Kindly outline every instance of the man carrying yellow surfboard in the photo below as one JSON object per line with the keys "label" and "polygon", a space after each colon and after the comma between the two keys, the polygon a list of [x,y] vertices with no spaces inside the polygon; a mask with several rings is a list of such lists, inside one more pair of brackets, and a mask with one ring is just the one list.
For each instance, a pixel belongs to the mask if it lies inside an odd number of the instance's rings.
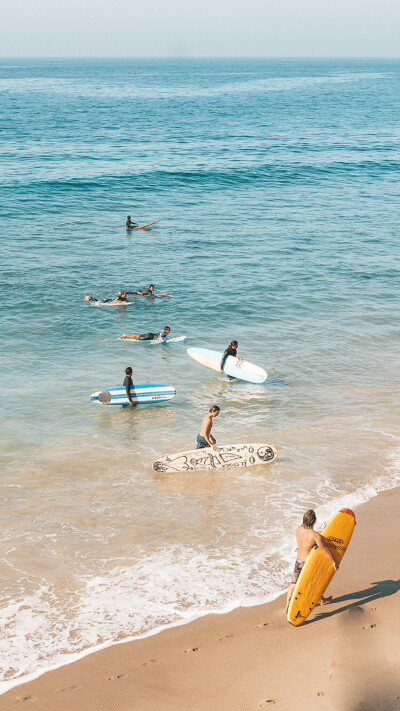
{"label": "man carrying yellow surfboard", "polygon": [[[292,583],[288,591],[287,598],[287,602],[285,614],[287,614],[292,594],[302,569],[309,554],[314,546],[319,547],[329,560],[330,559],[334,567],[335,571],[339,569],[339,563],[335,561],[329,549],[325,544],[322,536],[313,530],[316,520],[316,515],[313,509],[308,509],[303,516],[303,523],[297,528],[296,537],[298,547],[297,552],[297,558],[292,579]],[[326,597],[322,597],[319,603],[324,604],[331,602],[332,596]]]}

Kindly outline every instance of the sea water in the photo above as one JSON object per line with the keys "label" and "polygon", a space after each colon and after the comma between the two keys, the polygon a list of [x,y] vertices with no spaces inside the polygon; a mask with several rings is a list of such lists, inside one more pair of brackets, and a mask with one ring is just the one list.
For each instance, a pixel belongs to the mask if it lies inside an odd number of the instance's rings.
{"label": "sea water", "polygon": [[[2,440],[0,565],[2,690],[105,644],[141,635],[206,614],[270,599],[288,586],[295,555],[294,531],[306,508],[316,507],[319,525],[341,506],[352,506],[399,482],[399,429],[396,419],[399,394],[399,152],[400,61],[228,60],[9,60],[0,61],[1,263],[1,434]],[[164,475],[152,471],[152,462],[163,455],[194,447],[202,418],[214,402],[222,408],[213,429],[219,443],[258,441],[275,445],[280,453],[275,464],[247,469]],[[95,390],[121,385],[127,365],[133,366],[134,382],[159,382],[176,386],[176,399],[164,404],[127,410],[93,404],[88,397]],[[264,385],[231,382],[188,358],[185,347],[197,346],[223,350],[233,338],[239,340],[239,355],[267,369],[269,376]],[[135,298],[129,307],[96,307],[83,301],[85,293],[109,299],[122,289],[146,288],[151,283],[172,296],[158,299]],[[167,325],[186,342],[161,346],[117,340],[122,333],[158,331]],[[129,213],[140,224],[161,219],[149,232],[119,230]]]}

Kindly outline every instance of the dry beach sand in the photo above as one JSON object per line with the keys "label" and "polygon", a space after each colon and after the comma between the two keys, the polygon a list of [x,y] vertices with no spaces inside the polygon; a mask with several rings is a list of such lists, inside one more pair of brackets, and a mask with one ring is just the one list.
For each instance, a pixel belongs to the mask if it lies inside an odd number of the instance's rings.
{"label": "dry beach sand", "polygon": [[284,597],[265,605],[238,609],[228,614],[207,616],[187,625],[170,629],[152,637],[107,648],[15,688],[0,697],[0,710],[35,708],[41,711],[137,711],[254,711],[271,708],[277,711],[398,711],[400,707],[400,536],[400,487],[380,494],[356,510],[357,525],[349,549],[330,588],[336,599],[330,606],[319,607],[301,628],[293,628],[283,615]]}

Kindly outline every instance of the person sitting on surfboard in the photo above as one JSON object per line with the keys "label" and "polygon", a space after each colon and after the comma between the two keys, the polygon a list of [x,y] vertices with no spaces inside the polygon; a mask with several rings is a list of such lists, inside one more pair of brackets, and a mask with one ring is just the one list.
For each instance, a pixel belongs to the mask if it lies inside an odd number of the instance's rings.
{"label": "person sitting on surfboard", "polygon": [[120,339],[126,339],[126,338],[135,340],[148,341],[157,340],[160,342],[166,338],[170,334],[171,330],[169,326],[165,326],[163,330],[157,333],[137,334],[123,334]]}
{"label": "person sitting on surfboard", "polygon": [[[285,614],[287,614],[291,597],[296,584],[307,557],[314,546],[319,547],[330,560],[337,571],[340,564],[336,562],[329,549],[325,544],[322,536],[313,530],[316,520],[316,515],[314,510],[310,509],[305,512],[302,525],[297,528],[296,537],[298,547],[297,552],[297,558],[292,579],[292,583],[287,594],[287,602]],[[326,604],[332,601],[332,596],[320,599],[320,604]]]}
{"label": "person sitting on surfboard", "polygon": [[125,370],[125,377],[123,382],[123,386],[125,387],[127,397],[131,406],[135,406],[135,402],[132,400],[131,391],[131,387],[133,386],[132,375],[132,368],[128,366]]}
{"label": "person sitting on surfboard", "polygon": [[[223,354],[220,365],[220,372],[223,373],[224,371],[224,365],[228,357],[231,356],[236,357],[237,355],[238,342],[234,339],[226,349]],[[232,379],[234,379],[230,376],[227,376]]]}
{"label": "person sitting on surfboard", "polygon": [[126,229],[132,229],[139,226],[139,223],[136,223],[132,222],[131,217],[132,216],[128,216],[126,220]]}
{"label": "person sitting on surfboard", "polygon": [[113,299],[109,299],[101,300],[90,295],[85,296],[84,299],[86,301],[104,303],[102,304],[109,303],[125,303],[128,301],[127,298],[127,292],[125,291],[121,291],[119,295],[115,298]]}
{"label": "person sitting on surfboard", "polygon": [[216,439],[211,435],[211,431],[213,422],[212,421],[214,417],[218,416],[220,411],[220,407],[216,405],[213,405],[203,419],[200,431],[200,433],[197,437],[197,444],[196,449],[199,449],[211,447],[215,450],[217,449],[216,444]]}

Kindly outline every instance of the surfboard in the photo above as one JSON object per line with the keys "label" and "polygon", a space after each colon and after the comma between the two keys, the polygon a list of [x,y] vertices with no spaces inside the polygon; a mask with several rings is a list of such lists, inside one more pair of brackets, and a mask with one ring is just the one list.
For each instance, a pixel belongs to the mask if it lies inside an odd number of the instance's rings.
{"label": "surfboard", "polygon": [[217,451],[211,448],[197,449],[178,453],[166,456],[158,460],[153,463],[153,469],[160,472],[170,473],[175,472],[185,472],[209,469],[219,469],[237,467],[246,467],[258,464],[264,464],[273,462],[276,458],[278,453],[275,447],[267,444],[259,443],[250,443],[248,444],[239,444],[218,446]]}
{"label": "surfboard", "polygon": [[133,227],[120,226],[119,229],[134,230],[147,228],[148,227],[158,223],[161,220],[158,220],[156,221],[142,225],[140,225]]}
{"label": "surfboard", "polygon": [[185,340],[187,336],[179,336],[181,337],[176,337],[166,338],[160,341],[157,339],[149,340],[145,341],[147,340],[125,339],[119,336],[118,340],[121,340],[125,342],[140,343],[158,344],[169,343],[181,342]]}
{"label": "surfboard", "polygon": [[[171,386],[163,384],[148,384],[134,384],[131,390],[132,399],[137,405],[141,405],[164,402],[173,398],[176,394],[176,390]],[[126,395],[125,386],[106,389],[93,393],[90,397],[91,401],[99,402],[108,405],[129,405],[129,401]]]}
{"label": "surfboard", "polygon": [[[262,368],[238,357],[228,356],[224,366],[224,373],[232,377],[254,383],[263,383],[267,377],[267,372]],[[223,353],[218,351],[201,348],[188,348],[187,352],[189,356],[201,364],[207,367],[219,372],[220,368],[220,364]]]}
{"label": "surfboard", "polygon": [[[309,554],[294,588],[288,610],[287,619],[294,626],[300,626],[309,615],[320,600],[336,572],[334,566],[320,548],[313,548]],[[354,512],[345,508],[336,513],[321,532],[330,551],[336,562],[340,563],[350,542],[356,522]]]}

